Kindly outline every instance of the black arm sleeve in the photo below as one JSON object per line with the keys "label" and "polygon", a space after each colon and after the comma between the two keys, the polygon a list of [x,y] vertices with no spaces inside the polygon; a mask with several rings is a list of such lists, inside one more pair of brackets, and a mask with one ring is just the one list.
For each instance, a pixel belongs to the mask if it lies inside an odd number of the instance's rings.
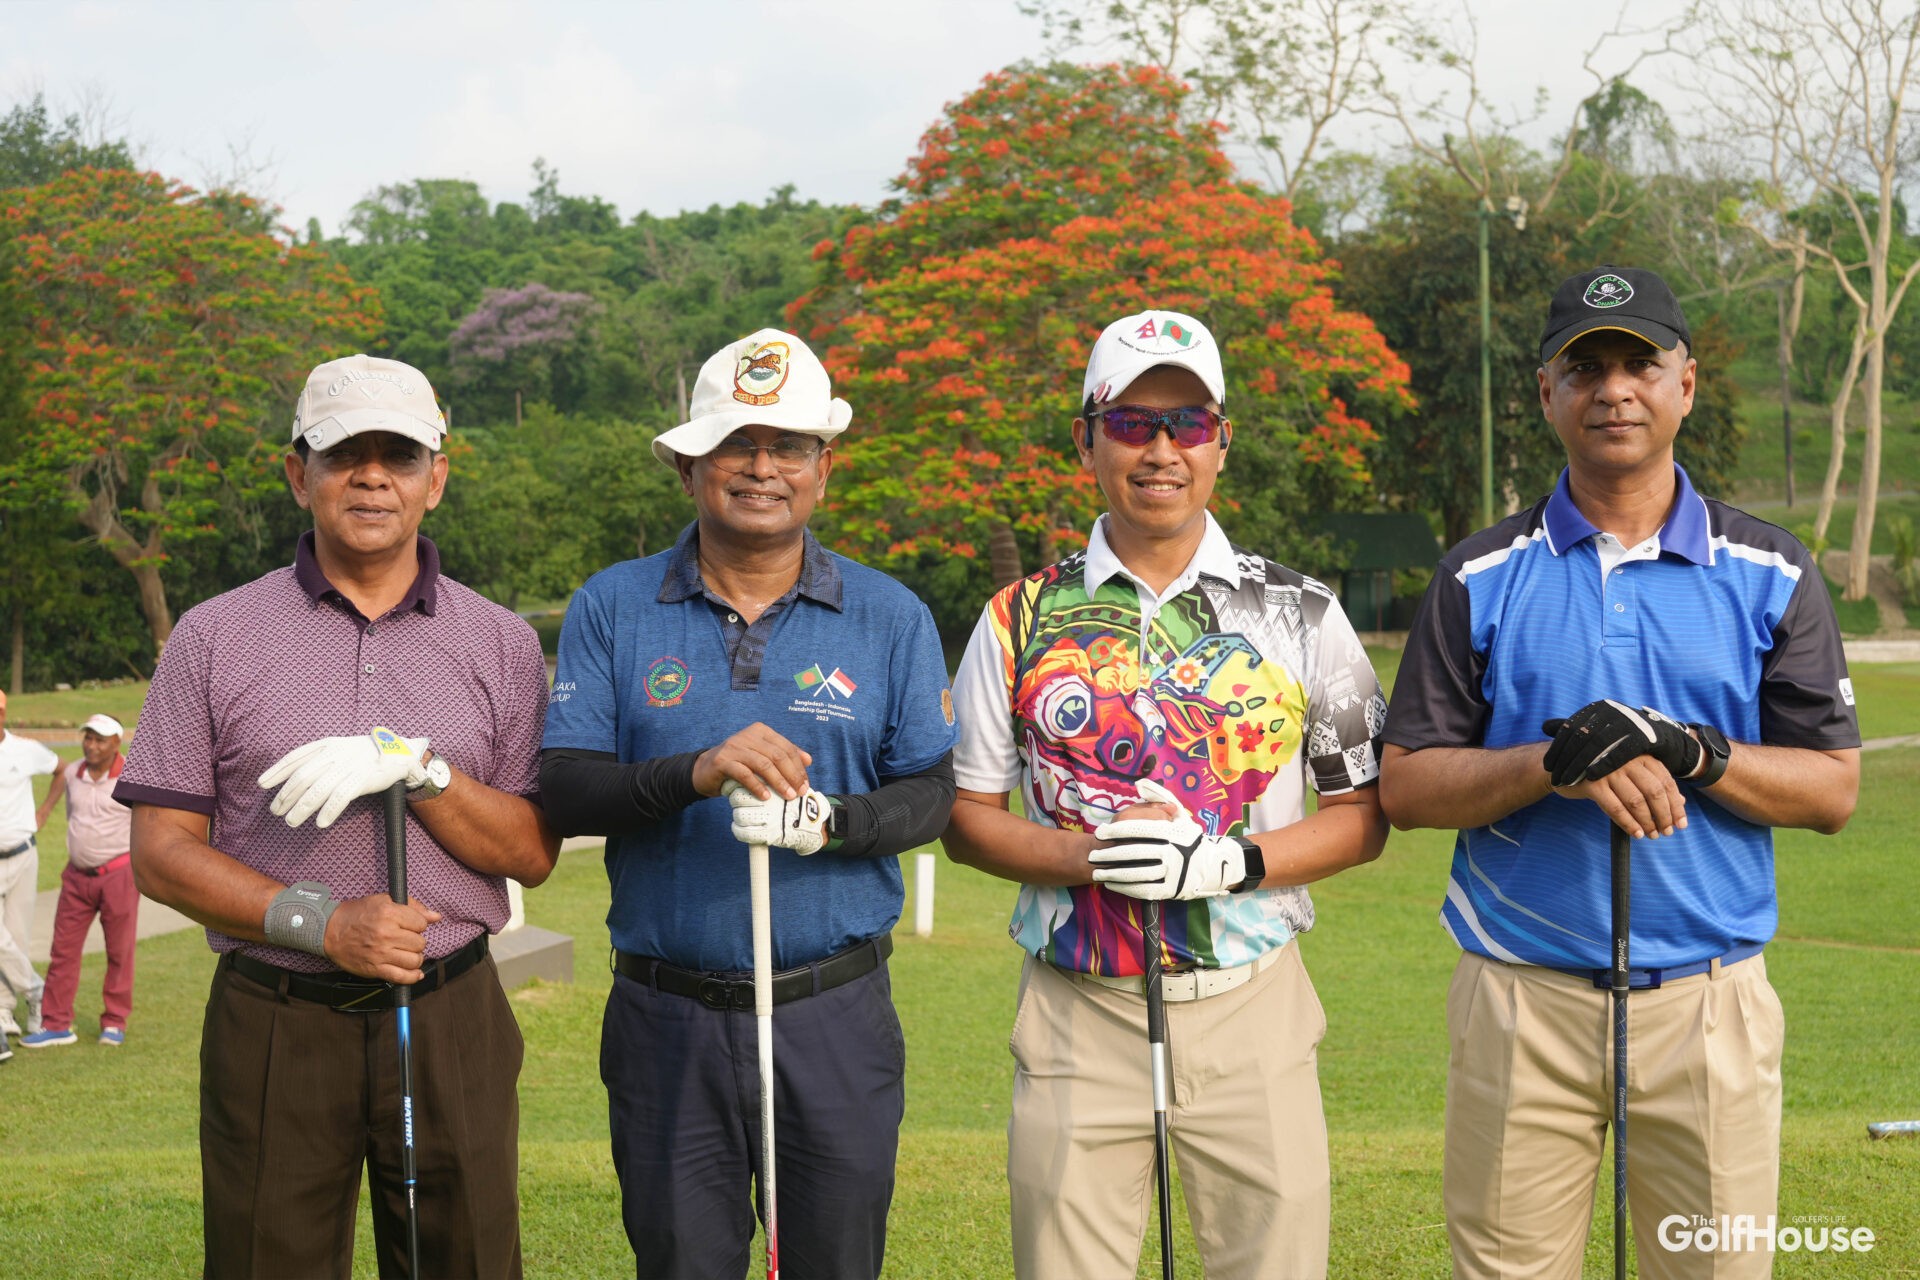
{"label": "black arm sleeve", "polygon": [[[625,764],[610,753],[561,748],[541,751],[540,778],[542,806],[550,827],[560,835],[620,835],[642,829],[703,799],[693,786],[693,767],[697,751]],[[949,774],[949,804],[952,787]]]}
{"label": "black arm sleeve", "polygon": [[841,830],[838,840],[827,852],[844,857],[892,857],[933,841],[945,830],[955,799],[956,786],[951,751],[930,768],[918,774],[888,780],[869,794],[831,797],[839,811],[836,817]]}

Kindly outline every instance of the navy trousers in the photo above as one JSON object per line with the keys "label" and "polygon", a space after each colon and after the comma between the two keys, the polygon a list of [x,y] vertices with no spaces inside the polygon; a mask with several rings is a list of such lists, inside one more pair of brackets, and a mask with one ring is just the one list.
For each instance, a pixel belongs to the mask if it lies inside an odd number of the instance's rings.
{"label": "navy trousers", "polygon": [[[739,1280],[748,1273],[761,1151],[757,1028],[753,1013],[722,1011],[616,974],[603,1021],[600,1074],[608,1090],[613,1158],[621,1187],[623,1218],[641,1280]],[[904,1043],[885,966],[832,990],[777,1006],[774,1011],[775,1115],[780,1264],[789,1280],[863,1280],[880,1274],[904,1100]]]}

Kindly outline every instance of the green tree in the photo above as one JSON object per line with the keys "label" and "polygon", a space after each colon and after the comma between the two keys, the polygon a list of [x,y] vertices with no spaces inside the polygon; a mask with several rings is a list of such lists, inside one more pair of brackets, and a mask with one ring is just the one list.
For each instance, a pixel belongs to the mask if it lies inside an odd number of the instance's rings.
{"label": "green tree", "polygon": [[252,522],[257,498],[280,487],[278,464],[287,406],[316,352],[351,350],[378,324],[378,301],[334,263],[310,248],[286,244],[261,230],[253,201],[233,193],[205,197],[157,175],[120,170],[80,170],[8,195],[0,213],[0,278],[22,317],[25,369],[0,488],[8,504],[56,502],[66,507],[131,577],[155,648],[164,643],[174,622],[163,569],[187,557],[196,544],[220,546]]}
{"label": "green tree", "polygon": [[16,104],[0,121],[0,190],[41,184],[77,168],[132,168],[134,161],[127,141],[94,137],[81,117],[71,113],[57,123],[52,117],[41,94],[36,93],[30,101]]}
{"label": "green tree", "polygon": [[1207,324],[1222,345],[1230,380],[1228,407],[1239,428],[1219,499],[1227,531],[1276,554],[1303,548],[1301,512],[1365,501],[1368,411],[1405,403],[1405,370],[1364,317],[1333,305],[1330,268],[1282,200],[1234,183],[1211,128],[1182,120],[1183,89],[1154,69],[1053,66],[999,73],[945,112],[896,186],[903,194],[821,247],[822,281],[791,309],[799,331],[823,344],[831,373],[856,410],[827,524],[840,547],[914,578],[953,558],[977,563],[970,598],[1081,539],[1099,500],[1068,443],[1088,347],[1112,318],[1150,307],[1186,311]]}
{"label": "green tree", "polygon": [[587,577],[610,564],[666,547],[694,512],[675,475],[653,458],[649,446],[655,430],[631,425],[577,420],[538,403],[529,406],[519,429],[486,428],[454,434],[448,446],[452,468],[444,502],[429,517],[424,530],[437,541],[448,574],[510,607],[563,599]]}
{"label": "green tree", "polygon": [[[1343,299],[1374,319],[1390,346],[1407,360],[1419,410],[1385,417],[1369,455],[1378,491],[1390,505],[1438,515],[1446,543],[1455,544],[1479,525],[1480,378],[1476,225],[1482,195],[1450,170],[1416,161],[1385,173],[1383,211],[1370,227],[1343,238],[1337,248],[1344,266]],[[1561,184],[1561,199],[1519,231],[1504,217],[1491,220],[1489,263],[1491,272],[1494,464],[1496,484],[1511,504],[1527,503],[1553,486],[1565,453],[1541,417],[1537,392],[1538,344],[1551,290],[1568,274],[1608,261],[1661,266],[1660,252],[1629,222],[1590,217],[1597,200],[1640,199],[1613,173],[1603,189],[1586,185],[1578,167]],[[1703,491],[1723,490],[1734,476],[1740,440],[1729,363],[1738,349],[1712,314],[1694,308],[1694,353],[1703,371],[1693,412],[1676,445],[1677,457]],[[1516,168],[1526,163],[1523,155],[1501,163]]]}

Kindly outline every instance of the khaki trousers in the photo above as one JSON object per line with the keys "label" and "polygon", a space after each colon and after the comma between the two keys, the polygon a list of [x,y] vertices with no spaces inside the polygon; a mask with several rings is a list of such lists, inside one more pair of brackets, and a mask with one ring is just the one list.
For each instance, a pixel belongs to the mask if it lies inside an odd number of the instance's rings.
{"label": "khaki trousers", "polygon": [[[1330,1200],[1327,1137],[1315,1065],[1326,1019],[1294,943],[1272,965],[1242,986],[1202,1000],[1166,1003],[1171,1084],[1169,1136],[1208,1280],[1293,1280],[1327,1275]],[[1027,957],[1011,1042],[1016,1064],[1009,1146],[1014,1262],[1019,1280],[1115,1280],[1134,1277],[1153,1196],[1154,1128],[1144,995],[1105,987]]]}
{"label": "khaki trousers", "polygon": [[[1588,980],[1463,953],[1447,997],[1449,1052],[1443,1196],[1457,1277],[1578,1278],[1595,1204],[1604,1138],[1612,1113],[1611,995]],[[1752,1215],[1761,1225],[1776,1212],[1784,1021],[1761,956],[1629,995],[1628,1162],[1629,1207],[1641,1277],[1766,1277],[1772,1269],[1770,1253],[1674,1251],[1662,1246],[1658,1224],[1669,1215]],[[1612,1213],[1609,1174],[1603,1212]]]}

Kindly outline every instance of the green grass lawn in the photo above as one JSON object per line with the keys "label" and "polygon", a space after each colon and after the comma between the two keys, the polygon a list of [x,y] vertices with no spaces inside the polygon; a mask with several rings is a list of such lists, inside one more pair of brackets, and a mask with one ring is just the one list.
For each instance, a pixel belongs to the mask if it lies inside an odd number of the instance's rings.
{"label": "green grass lawn", "polygon": [[[1910,797],[1920,786],[1920,748],[1870,753],[1859,815],[1838,838],[1784,832],[1777,843],[1783,921],[1768,963],[1789,1015],[1780,1215],[1819,1215],[1873,1228],[1881,1243],[1866,1256],[1781,1256],[1776,1275],[1920,1276],[1920,1141],[1868,1142],[1863,1127],[1873,1119],[1920,1118],[1920,1004],[1920,878],[1911,874]],[[19,1053],[0,1069],[0,1233],[13,1277],[186,1276],[198,1267],[197,1048],[210,958],[197,930],[143,942],[129,1045]],[[1443,832],[1396,833],[1381,860],[1317,888],[1321,923],[1301,944],[1330,1017],[1320,1062],[1334,1157],[1333,1275],[1345,1277],[1439,1277],[1448,1271],[1439,1182],[1445,1061],[1443,998],[1455,951],[1435,920],[1451,840]],[[1008,1275],[1004,1165],[1011,1064],[1006,1048],[1020,957],[1003,932],[1013,887],[939,859],[937,928],[930,939],[900,936],[893,979],[909,1046],[908,1099],[887,1274],[967,1280]],[[532,920],[575,937],[576,983],[530,985],[512,994],[528,1048],[522,1081],[521,1210],[529,1276],[601,1277],[631,1274],[607,1149],[605,1100],[597,1072],[598,1024],[607,987],[604,872],[595,852],[566,855],[550,884],[528,895]],[[1587,1274],[1606,1274],[1611,1228],[1604,1179]],[[83,1031],[97,1010],[101,957],[88,957],[79,998]],[[1885,679],[1889,700],[1914,708],[1913,672],[1881,671],[1862,686]],[[1180,1276],[1201,1275],[1181,1213]],[[364,1210],[358,1274],[372,1274]],[[1158,1274],[1149,1246],[1139,1274]]]}
{"label": "green grass lawn", "polygon": [[126,680],[87,688],[59,691],[25,692],[8,700],[7,710],[8,722],[17,727],[78,727],[91,715],[104,712],[131,729],[138,717],[148,686],[146,682]]}

